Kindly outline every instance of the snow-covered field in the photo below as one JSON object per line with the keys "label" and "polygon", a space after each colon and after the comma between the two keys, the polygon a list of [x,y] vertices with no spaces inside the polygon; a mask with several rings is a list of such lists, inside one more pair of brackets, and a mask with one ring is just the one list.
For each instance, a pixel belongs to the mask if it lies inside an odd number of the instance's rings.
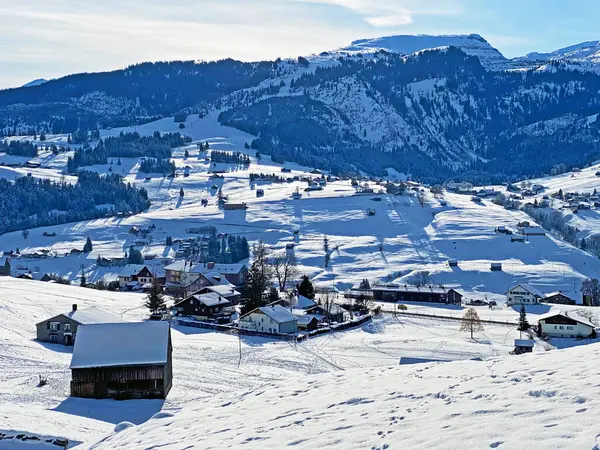
{"label": "snow-covered field", "polygon": [[[70,286],[0,277],[0,429],[54,436],[66,437],[75,442],[93,443],[123,421],[140,424],[159,411],[176,412],[187,405],[213,403],[215,396],[238,397],[241,393],[256,390],[269,383],[280,382],[301,386],[314,374],[397,365],[402,357],[441,360],[485,359],[508,354],[518,333],[514,327],[489,325],[471,341],[466,333],[459,331],[459,322],[401,316],[385,315],[357,329],[317,337],[298,344],[261,338],[241,337],[241,346],[236,336],[174,325],[172,330],[174,353],[174,385],[166,401],[154,400],[126,401],[77,399],[69,397],[71,347],[35,342],[35,323],[71,309],[73,302],[81,309],[94,306],[128,320],[137,321],[147,314],[143,306],[144,295],[132,293],[113,293]],[[39,374],[48,378],[48,385],[37,387]],[[434,306],[427,311],[441,313]],[[544,346],[538,346],[535,351],[544,352]]]}
{"label": "snow-covered field", "polygon": [[[64,437],[90,445],[105,438],[119,422],[148,423],[105,439],[97,448],[149,448],[157,445],[181,449],[194,442],[202,448],[245,447],[278,448],[288,444],[306,448],[321,446],[344,448],[431,448],[590,448],[595,444],[590,418],[595,402],[592,360],[598,356],[598,346],[587,341],[557,340],[555,347],[582,347],[558,351],[538,342],[533,356],[507,356],[519,334],[513,326],[489,325],[472,340],[459,330],[459,321],[385,315],[357,329],[318,337],[298,344],[259,338],[238,337],[174,325],[174,386],[166,401],[112,401],[69,398],[70,348],[34,342],[36,322],[70,309],[72,303],[98,307],[129,320],[140,320],[145,314],[142,294],[101,292],[82,288],[0,277],[0,429]],[[328,183],[322,191],[304,192],[305,181],[280,184],[248,181],[250,172],[305,177],[313,168],[284,164],[292,173],[281,173],[282,166],[243,148],[253,137],[239,131],[218,125],[214,114],[202,119],[190,115],[183,131],[195,142],[174,152],[174,162],[182,174],[173,180],[138,173],[138,161],[124,158],[111,169],[147,190],[153,204],[147,212],[127,218],[108,218],[30,230],[27,240],[18,232],[0,235],[0,250],[20,249],[23,254],[49,248],[56,257],[41,259],[14,258],[13,269],[60,273],[75,281],[83,264],[88,281],[116,277],[120,267],[96,267],[96,257],[120,257],[138,237],[129,233],[130,227],[156,225],[148,241],[139,247],[145,255],[155,255],[152,265],[161,265],[160,258],[174,257],[174,249],[165,246],[166,237],[187,238],[189,228],[212,224],[221,232],[245,235],[251,242],[262,240],[278,252],[292,241],[301,272],[310,275],[317,284],[347,288],[363,279],[408,283],[416,271],[429,270],[434,283],[460,288],[467,299],[498,300],[496,309],[477,308],[484,319],[516,322],[518,312],[503,305],[503,294],[512,283],[526,281],[545,292],[562,290],[581,302],[580,281],[600,272],[600,260],[551,236],[531,237],[527,243],[510,243],[510,237],[493,231],[500,225],[511,227],[528,218],[524,213],[506,210],[487,200],[478,205],[465,195],[446,194],[443,203],[429,195],[423,208],[414,196],[358,195],[347,179]],[[245,151],[253,157],[249,168],[205,162],[210,153],[197,151],[196,141],[209,142],[212,149]],[[14,177],[29,172],[32,176],[61,178],[66,156],[47,157],[37,169],[0,167],[0,176]],[[585,171],[576,177],[558,176],[542,181],[552,189],[574,190],[578,179],[590,191],[598,178]],[[408,311],[460,317],[463,309],[430,305],[410,305]],[[172,118],[134,128],[142,134],[180,130]],[[479,359],[484,360],[393,368],[402,357],[449,361]],[[247,202],[248,210],[226,211],[218,208],[215,185],[220,186],[231,203]],[[81,249],[88,236],[95,246],[91,254],[63,256],[73,248]],[[541,305],[529,310],[530,322],[551,308]],[[324,236],[333,250],[329,267],[325,268]],[[49,385],[37,387],[38,375],[48,376]],[[502,272],[490,271],[491,262],[502,262]],[[222,180],[209,177],[214,170],[226,171]],[[300,200],[290,198],[297,188],[304,194]],[[122,129],[105,130],[102,136],[118,134]],[[105,173],[107,165],[87,168]],[[447,266],[450,259],[458,260],[458,267]],[[170,413],[150,420],[158,411]],[[264,196],[256,197],[257,188],[264,189]],[[190,176],[181,176],[188,165]],[[377,191],[385,187],[369,183]]]}

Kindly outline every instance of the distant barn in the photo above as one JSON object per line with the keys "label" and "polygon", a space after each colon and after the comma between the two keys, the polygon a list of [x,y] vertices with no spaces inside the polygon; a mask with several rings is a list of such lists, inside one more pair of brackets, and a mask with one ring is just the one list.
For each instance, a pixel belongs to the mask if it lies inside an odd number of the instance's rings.
{"label": "distant barn", "polygon": [[461,304],[462,298],[462,294],[453,289],[448,289],[441,287],[421,287],[406,285],[377,286],[372,288],[373,296],[374,300],[379,301],[406,302],[404,301],[419,302],[443,303],[450,304]]}
{"label": "distant barn", "polygon": [[169,322],[149,322],[136,322],[84,325],[79,327],[70,367],[72,372],[71,389],[71,396],[75,397],[124,399],[133,398],[166,398],[172,384],[172,348]]}

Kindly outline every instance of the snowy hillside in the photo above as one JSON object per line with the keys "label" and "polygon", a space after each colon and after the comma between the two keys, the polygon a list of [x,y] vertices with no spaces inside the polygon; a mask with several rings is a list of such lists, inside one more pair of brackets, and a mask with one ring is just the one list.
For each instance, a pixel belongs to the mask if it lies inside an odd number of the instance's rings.
{"label": "snowy hillside", "polygon": [[588,347],[526,356],[497,358],[483,362],[458,362],[416,366],[350,370],[342,373],[313,376],[283,383],[271,382],[235,397],[217,396],[207,403],[186,406],[173,415],[161,415],[140,426],[123,430],[90,447],[96,450],[118,448],[138,449],[153,448],[181,449],[196,446],[203,448],[282,448],[286,446],[303,449],[328,448],[351,449],[424,448],[435,449],[462,448],[543,449],[597,448],[600,442],[595,411],[600,406],[595,383],[600,346],[596,344]]}
{"label": "snowy hillside", "polygon": [[533,62],[557,62],[561,63],[561,67],[571,68],[581,70],[588,70],[596,72],[600,71],[600,41],[589,41],[552,51],[548,53],[540,53],[536,52],[530,53],[522,57],[516,58],[514,61],[519,63],[528,61]]}
{"label": "snowy hillside", "polygon": [[494,48],[482,37],[476,34],[468,35],[398,35],[368,39],[362,39],[354,41],[348,46],[340,49],[337,51],[358,52],[368,53],[383,50],[404,55],[408,55],[422,50],[453,46],[459,48],[464,51],[469,55],[478,57],[484,67],[490,70],[504,70],[509,66],[508,61],[498,50]]}

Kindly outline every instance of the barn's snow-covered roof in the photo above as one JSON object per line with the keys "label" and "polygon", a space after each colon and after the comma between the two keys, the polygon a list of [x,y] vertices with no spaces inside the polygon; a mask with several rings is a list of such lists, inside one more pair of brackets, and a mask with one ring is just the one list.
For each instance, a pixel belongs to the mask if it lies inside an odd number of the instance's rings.
{"label": "barn's snow-covered roof", "polygon": [[109,323],[85,325],[78,328],[70,368],[75,369],[101,367],[110,367],[144,365],[163,364],[167,363],[170,328],[169,322],[159,321],[141,322]]}

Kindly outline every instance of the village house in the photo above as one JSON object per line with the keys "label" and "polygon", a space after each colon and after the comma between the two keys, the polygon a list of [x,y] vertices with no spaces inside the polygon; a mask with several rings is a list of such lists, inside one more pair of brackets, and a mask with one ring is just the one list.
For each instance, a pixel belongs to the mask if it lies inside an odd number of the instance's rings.
{"label": "village house", "polygon": [[305,310],[307,314],[317,316],[317,319],[321,317],[325,320],[330,322],[334,322],[341,323],[349,319],[350,316],[348,311],[342,307],[334,303],[329,303],[325,305],[318,304],[307,308]]}
{"label": "village house", "polygon": [[534,345],[534,341],[529,339],[515,339],[515,347],[513,351],[514,354],[518,354],[529,353],[533,352]]}
{"label": "village house", "polygon": [[71,385],[71,397],[128,399],[129,398],[166,398],[172,384],[172,350],[170,324],[165,321],[147,321],[143,322],[111,323],[86,325],[80,327],[79,336],[75,344],[70,367],[72,372]]}
{"label": "village house", "polygon": [[526,283],[521,283],[511,286],[505,294],[507,298],[506,306],[517,305],[521,305],[538,304],[544,296],[542,292],[537,289]]}
{"label": "village house", "polygon": [[575,305],[576,303],[575,301],[566,295],[559,291],[553,292],[545,295],[541,302],[554,304],[558,304]]}
{"label": "village house", "polygon": [[538,332],[541,336],[574,338],[579,337],[590,337],[595,335],[595,326],[587,319],[575,314],[564,311],[546,313],[538,318]]}
{"label": "village house", "polygon": [[111,314],[95,307],[82,309],[78,309],[77,304],[73,304],[71,311],[57,315],[36,324],[37,334],[37,340],[41,342],[46,342],[57,343],[65,345],[73,345],[75,341],[79,326],[84,325],[103,323],[119,323],[125,321],[117,316]]}
{"label": "village house", "polygon": [[373,296],[374,300],[378,301],[401,302],[411,301],[412,302],[425,302],[451,304],[461,304],[463,295],[454,289],[448,289],[441,287],[421,287],[406,285],[384,285],[372,287]]}
{"label": "village house", "polygon": [[223,276],[227,281],[236,286],[242,285],[248,273],[246,265],[241,263],[227,264],[223,264],[211,262],[193,264],[184,260],[179,260],[165,267],[166,277],[166,286],[176,286],[181,285],[182,279],[186,273],[200,275],[207,275],[213,273],[217,273]]}
{"label": "village house", "polygon": [[297,332],[298,328],[297,318],[287,309],[279,305],[267,306],[257,308],[243,315],[239,319],[239,329],[277,334],[293,334]]}
{"label": "village house", "polygon": [[230,284],[225,285],[215,285],[207,286],[202,288],[193,294],[202,294],[213,293],[217,294],[226,299],[233,305],[239,304],[241,296],[240,292],[236,290],[234,286]]}
{"label": "village house", "polygon": [[138,290],[147,284],[152,284],[154,281],[154,276],[151,270],[146,265],[132,264],[126,264],[121,271],[118,277],[120,289]]}
{"label": "village house", "polygon": [[231,316],[236,312],[230,301],[216,293],[212,292],[206,293],[196,293],[174,304],[172,310],[179,316],[191,317],[199,321],[207,321],[219,323],[231,323]]}

